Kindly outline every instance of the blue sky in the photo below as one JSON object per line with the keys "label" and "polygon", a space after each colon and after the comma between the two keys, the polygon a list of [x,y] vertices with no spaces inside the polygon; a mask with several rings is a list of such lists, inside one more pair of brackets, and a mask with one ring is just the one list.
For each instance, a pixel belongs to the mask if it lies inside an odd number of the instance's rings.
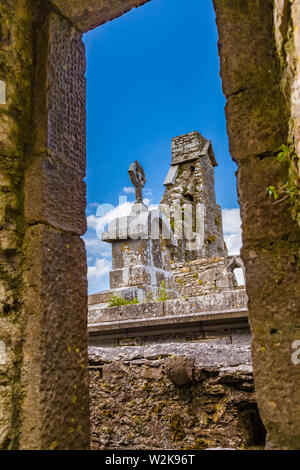
{"label": "blue sky", "polygon": [[171,137],[197,130],[212,142],[219,165],[216,169],[216,193],[218,203],[225,209],[235,209],[227,214],[234,214],[233,225],[237,225],[238,207],[235,176],[236,166],[232,161],[229,152],[224,109],[225,103],[219,75],[219,61],[217,47],[218,38],[214,12],[211,0],[188,0],[190,6],[186,8],[187,0],[154,0],[86,34],[84,38],[87,55],[87,188],[88,202],[87,213],[89,229],[85,237],[88,256],[90,294],[108,287],[108,273],[110,265],[110,246],[104,244],[97,239],[95,230],[97,221],[95,216],[98,204],[109,203],[117,207],[120,195],[126,194],[131,201],[134,196],[126,190],[130,185],[127,171],[131,163],[136,160],[140,161],[147,175],[147,190],[144,196],[152,203],[159,203],[164,190],[163,183],[171,161]]}

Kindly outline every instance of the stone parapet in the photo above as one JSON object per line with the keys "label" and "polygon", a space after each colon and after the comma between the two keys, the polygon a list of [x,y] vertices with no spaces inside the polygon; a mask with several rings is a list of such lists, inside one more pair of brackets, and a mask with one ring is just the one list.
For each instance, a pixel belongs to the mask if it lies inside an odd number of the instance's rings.
{"label": "stone parapet", "polygon": [[[146,318],[144,319],[153,317],[153,312],[156,312],[155,316],[183,316],[191,314],[215,312],[219,311],[224,312],[229,312],[233,310],[243,311],[247,311],[247,306],[248,298],[245,290],[233,290],[211,295],[201,296],[190,299],[178,299],[161,302],[152,302],[133,305],[126,305],[118,307],[103,307],[102,303],[89,306],[89,325],[101,322],[108,322],[113,320],[117,320],[121,321],[125,319]],[[96,299],[96,296],[91,296]]]}
{"label": "stone parapet", "polygon": [[114,339],[165,336],[179,334],[181,338],[189,338],[192,331],[195,338],[202,339],[202,331],[215,331],[215,337],[223,338],[225,331],[243,328],[250,342],[247,309],[247,296],[245,290],[234,290],[218,294],[202,296],[186,300],[181,299],[162,302],[155,302],[116,307],[107,307],[107,304],[89,305],[89,330],[90,344],[103,342]]}

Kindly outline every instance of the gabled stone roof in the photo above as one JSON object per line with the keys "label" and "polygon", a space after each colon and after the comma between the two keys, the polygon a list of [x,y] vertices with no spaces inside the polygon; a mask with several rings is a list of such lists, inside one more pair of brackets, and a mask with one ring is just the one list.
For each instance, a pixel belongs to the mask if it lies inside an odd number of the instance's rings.
{"label": "gabled stone roof", "polygon": [[210,157],[211,162],[214,167],[218,165],[213,149],[211,141],[206,139],[197,131],[192,132],[184,135],[178,136],[172,139],[172,165],[176,165],[185,162],[194,160],[202,156],[207,155]]}

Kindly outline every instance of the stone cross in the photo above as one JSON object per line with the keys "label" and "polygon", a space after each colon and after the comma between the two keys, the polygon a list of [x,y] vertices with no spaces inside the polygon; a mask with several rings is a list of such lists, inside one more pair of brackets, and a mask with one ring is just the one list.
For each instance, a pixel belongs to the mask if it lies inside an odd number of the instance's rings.
{"label": "stone cross", "polygon": [[128,171],[130,178],[131,181],[134,187],[135,187],[136,203],[142,203],[143,200],[142,195],[142,188],[145,186],[146,182],[146,177],[144,171],[142,167],[138,161],[135,161],[130,167]]}

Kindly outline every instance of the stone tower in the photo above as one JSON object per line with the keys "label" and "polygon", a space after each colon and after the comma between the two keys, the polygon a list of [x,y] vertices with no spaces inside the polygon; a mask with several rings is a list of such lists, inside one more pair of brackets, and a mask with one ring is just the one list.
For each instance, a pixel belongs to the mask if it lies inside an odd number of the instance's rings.
{"label": "stone tower", "polygon": [[[220,206],[216,204],[214,169],[217,164],[211,142],[205,139],[199,132],[195,131],[172,139],[172,161],[170,170],[164,183],[166,190],[161,202],[169,206],[177,208],[183,213],[186,206],[191,206],[192,216],[192,228],[195,237],[199,237],[200,244],[189,244],[184,229],[182,239],[178,240],[178,248],[172,249],[172,258],[175,263],[190,261],[198,259],[209,259],[217,257],[226,257],[228,253],[223,237],[222,224],[222,214]],[[198,218],[200,225],[196,223],[196,209],[198,213]]]}
{"label": "stone tower", "polygon": [[[199,132],[195,131],[172,139],[172,164],[165,181],[165,193],[161,202],[165,211],[169,210],[171,214],[171,225],[174,230],[178,245],[170,248],[171,256],[171,264],[177,290],[183,296],[192,297],[234,288],[237,283],[232,267],[235,266],[232,257],[228,257],[227,248],[223,238],[222,215],[221,207],[216,203],[214,169],[217,163],[211,142],[203,137]],[[192,238],[185,229],[186,212],[187,205],[191,213]],[[177,213],[176,220],[172,219],[174,213]],[[178,223],[178,213],[180,218]]]}

